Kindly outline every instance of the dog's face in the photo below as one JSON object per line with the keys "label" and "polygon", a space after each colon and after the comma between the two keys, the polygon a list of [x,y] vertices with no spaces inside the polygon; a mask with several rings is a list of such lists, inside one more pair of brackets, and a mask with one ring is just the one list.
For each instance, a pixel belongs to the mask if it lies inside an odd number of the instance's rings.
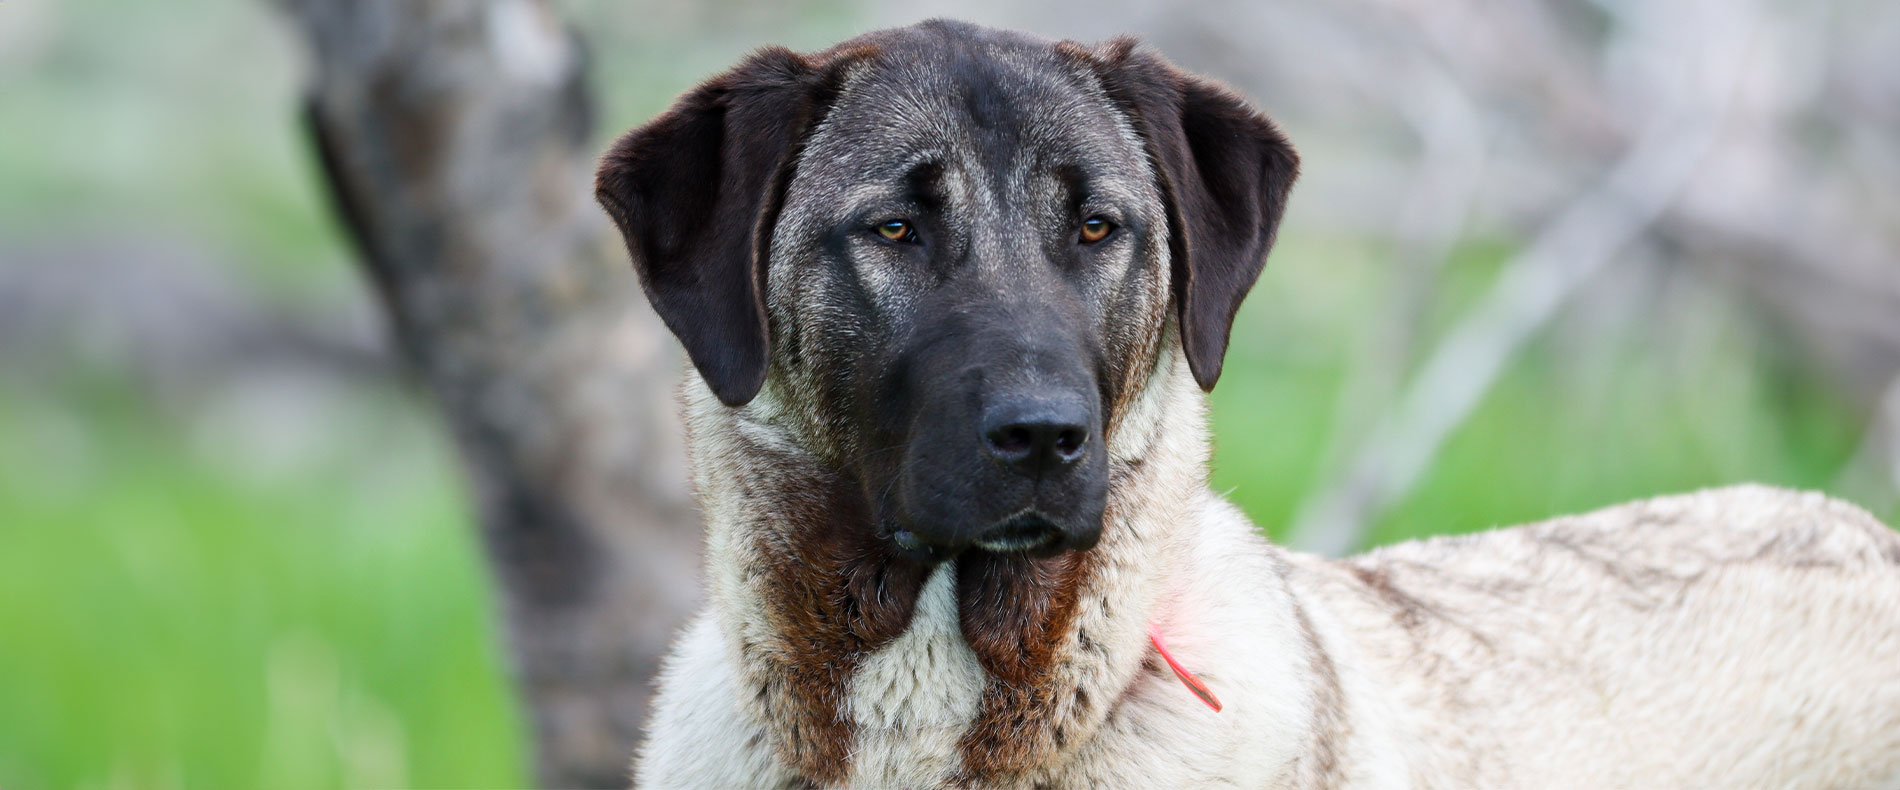
{"label": "dog's face", "polygon": [[944,559],[971,547],[990,552],[1044,554],[1089,548],[1099,537],[1110,471],[1107,447],[1122,413],[1176,337],[1203,388],[1216,381],[1234,312],[1262,266],[1297,166],[1291,149],[1270,122],[1228,93],[1118,41],[1096,51],[957,23],[933,22],[866,36],[812,57],[768,49],[689,93],[667,114],[623,137],[602,161],[598,194],[620,227],[654,305],[719,400],[738,409],[767,389],[762,418],[779,421],[814,453],[858,482],[876,533],[913,558]]}

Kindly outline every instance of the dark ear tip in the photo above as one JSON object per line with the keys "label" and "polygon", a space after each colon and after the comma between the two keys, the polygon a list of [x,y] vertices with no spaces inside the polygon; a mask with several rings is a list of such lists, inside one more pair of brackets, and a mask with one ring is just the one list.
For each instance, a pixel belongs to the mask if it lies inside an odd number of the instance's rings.
{"label": "dark ear tip", "polygon": [[750,383],[736,383],[728,382],[721,385],[716,385],[708,380],[708,384],[719,401],[726,406],[734,408],[742,407],[754,399],[762,388],[763,375],[758,380]]}
{"label": "dark ear tip", "polygon": [[717,349],[708,349],[702,344],[687,344],[688,356],[708,388],[724,405],[735,408],[745,405],[755,398],[762,388],[767,375],[766,342],[761,336],[756,343],[737,342]]}
{"label": "dark ear tip", "polygon": [[1201,362],[1202,355],[1189,352],[1188,357],[1190,369],[1199,387],[1205,392],[1212,392],[1222,372],[1222,359],[1220,354],[1213,354],[1211,361]]}

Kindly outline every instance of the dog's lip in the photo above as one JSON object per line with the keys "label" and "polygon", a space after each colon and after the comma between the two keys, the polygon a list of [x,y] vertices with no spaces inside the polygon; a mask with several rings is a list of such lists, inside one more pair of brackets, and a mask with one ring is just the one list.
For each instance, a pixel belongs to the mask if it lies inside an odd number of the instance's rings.
{"label": "dog's lip", "polygon": [[993,523],[973,540],[955,545],[942,545],[931,543],[909,525],[894,520],[886,522],[879,532],[901,556],[920,562],[933,563],[949,560],[961,554],[967,549],[992,554],[1021,554],[1040,557],[1061,553],[1068,536],[1053,519],[1032,509],[1026,509]]}
{"label": "dog's lip", "polygon": [[950,559],[956,552],[926,542],[913,531],[899,527],[892,527],[886,535],[901,555],[917,562],[934,563]]}
{"label": "dog's lip", "polygon": [[1063,539],[1063,532],[1058,526],[1041,514],[1033,511],[1027,511],[1011,517],[981,533],[972,543],[975,548],[994,553],[1026,553],[1046,550]]}

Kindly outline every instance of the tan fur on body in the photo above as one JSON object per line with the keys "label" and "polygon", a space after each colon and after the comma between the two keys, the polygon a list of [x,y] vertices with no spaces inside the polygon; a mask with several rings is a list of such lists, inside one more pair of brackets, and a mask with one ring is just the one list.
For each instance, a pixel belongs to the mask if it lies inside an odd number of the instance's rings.
{"label": "tan fur on body", "polygon": [[[1154,383],[1160,398],[1147,434],[1116,448],[1143,462],[1117,471],[1112,520],[1048,689],[1060,698],[1045,717],[1020,723],[1024,755],[1004,770],[973,778],[960,747],[982,705],[985,677],[957,628],[947,578],[930,579],[906,631],[845,671],[839,699],[850,754],[838,787],[1695,787],[1893,787],[1900,783],[1900,538],[1857,508],[1818,496],[1750,486],[1663,498],[1510,530],[1402,544],[1343,562],[1290,553],[1266,543],[1235,509],[1205,488],[1204,398],[1172,357]],[[763,473],[788,485],[772,488],[741,447],[793,447],[695,387],[689,391],[695,469],[708,516],[713,598],[669,660],[638,781],[641,787],[806,787],[785,756],[799,737],[761,689],[792,682],[754,654],[772,639],[772,590],[752,530],[770,529],[774,502],[800,495],[798,476]],[[1167,635],[1171,652],[1218,693],[1226,709],[1214,714],[1178,684],[1144,638],[1150,620]]]}

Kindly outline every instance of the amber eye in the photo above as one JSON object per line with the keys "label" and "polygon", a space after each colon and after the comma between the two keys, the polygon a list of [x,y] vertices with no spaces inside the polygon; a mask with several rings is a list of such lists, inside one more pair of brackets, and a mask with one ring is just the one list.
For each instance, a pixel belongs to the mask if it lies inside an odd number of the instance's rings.
{"label": "amber eye", "polygon": [[905,242],[914,240],[914,230],[908,221],[897,220],[881,224],[876,227],[877,234],[890,241]]}
{"label": "amber eye", "polygon": [[1115,226],[1106,219],[1099,217],[1091,217],[1082,224],[1080,235],[1081,242],[1087,244],[1098,242],[1106,238]]}

